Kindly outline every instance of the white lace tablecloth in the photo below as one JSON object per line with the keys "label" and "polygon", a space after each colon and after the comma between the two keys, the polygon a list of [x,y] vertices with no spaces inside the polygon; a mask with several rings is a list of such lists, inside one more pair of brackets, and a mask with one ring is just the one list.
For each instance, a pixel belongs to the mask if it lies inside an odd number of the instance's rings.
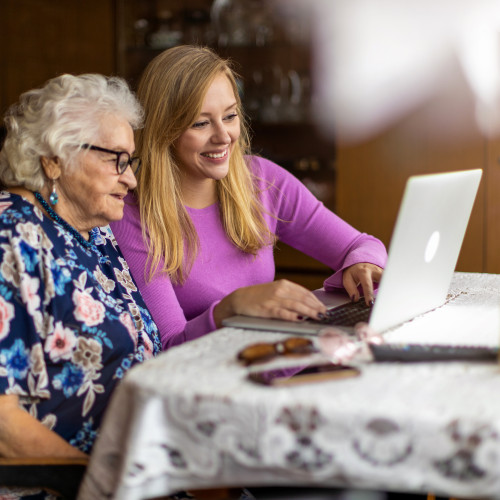
{"label": "white lace tablecloth", "polygon": [[[313,484],[399,491],[432,492],[439,495],[500,498],[500,368],[495,362],[373,363],[361,364],[361,377],[285,388],[258,386],[245,379],[249,370],[236,362],[236,353],[246,345],[259,341],[276,341],[288,335],[224,328],[195,341],[173,348],[129,373],[116,391],[91,458],[90,465],[78,500],[117,499],[141,499],[187,489],[237,485]],[[421,316],[386,334],[389,340],[498,345],[499,335],[500,275],[455,273],[446,305]]]}

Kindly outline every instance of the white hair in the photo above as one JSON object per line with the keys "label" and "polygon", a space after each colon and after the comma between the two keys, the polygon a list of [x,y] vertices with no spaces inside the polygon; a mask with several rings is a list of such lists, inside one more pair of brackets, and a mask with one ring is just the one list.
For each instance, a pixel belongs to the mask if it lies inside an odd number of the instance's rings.
{"label": "white hair", "polygon": [[48,81],[43,87],[25,92],[20,97],[19,102],[11,106],[5,115],[4,120],[7,132],[0,156],[0,182],[4,187],[21,186],[31,190],[41,190],[46,181],[39,157],[59,157],[65,165],[69,165],[83,144],[93,142],[98,138],[102,119],[107,114],[123,118],[135,129],[142,127],[143,109],[125,81],[118,77],[107,77],[97,74],[85,74],[77,76],[65,74]]}

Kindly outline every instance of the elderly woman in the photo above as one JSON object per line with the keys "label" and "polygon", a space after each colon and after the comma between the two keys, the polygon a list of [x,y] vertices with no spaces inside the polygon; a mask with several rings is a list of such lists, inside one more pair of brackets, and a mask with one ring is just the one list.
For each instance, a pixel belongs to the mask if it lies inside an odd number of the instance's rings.
{"label": "elderly woman", "polygon": [[44,87],[24,93],[18,104],[11,107],[5,118],[7,133],[0,157],[0,181],[4,190],[0,197],[0,457],[44,456],[83,457],[91,450],[105,409],[114,387],[132,366],[159,353],[160,345],[157,329],[130,275],[128,267],[109,228],[107,224],[123,217],[124,197],[137,185],[134,174],[141,162],[134,154],[133,130],[142,124],[142,108],[123,80],[94,74],[77,76],[63,75],[47,82]]}

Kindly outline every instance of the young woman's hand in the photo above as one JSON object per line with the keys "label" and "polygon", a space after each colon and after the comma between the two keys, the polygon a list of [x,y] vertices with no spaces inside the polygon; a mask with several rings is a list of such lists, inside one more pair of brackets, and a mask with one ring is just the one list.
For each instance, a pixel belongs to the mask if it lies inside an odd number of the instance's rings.
{"label": "young woman's hand", "polygon": [[318,315],[325,314],[327,308],[312,292],[301,286],[287,280],[282,279],[269,283],[241,288],[236,290],[224,298],[214,309],[214,319],[218,328],[222,326],[222,320],[233,315],[244,315],[298,321],[305,317],[318,318]]}
{"label": "young woman's hand", "polygon": [[383,269],[373,264],[367,263],[358,263],[345,269],[343,273],[343,284],[345,289],[352,301],[357,302],[360,298],[359,288],[360,284],[363,291],[363,295],[367,305],[370,305],[374,299],[374,284],[380,281],[382,275]]}

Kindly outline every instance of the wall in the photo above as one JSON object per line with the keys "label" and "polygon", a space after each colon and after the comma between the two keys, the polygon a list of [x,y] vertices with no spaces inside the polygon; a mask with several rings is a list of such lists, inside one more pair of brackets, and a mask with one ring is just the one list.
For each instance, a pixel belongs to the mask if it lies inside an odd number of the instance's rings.
{"label": "wall", "polygon": [[[499,167],[495,159],[495,152],[500,152],[498,142],[488,140],[471,126],[460,134],[448,137],[441,133],[434,123],[415,114],[409,116],[373,137],[356,144],[343,145],[338,148],[336,195],[338,214],[360,230],[376,235],[387,245],[389,244],[406,180],[410,175],[459,170],[483,168],[483,175],[457,265],[457,271],[478,272],[500,272],[500,239],[496,237],[500,221],[498,188],[500,180]],[[450,130],[453,124],[443,117],[442,131]]]}
{"label": "wall", "polygon": [[73,73],[96,72],[110,74],[115,71],[115,33],[114,0],[0,0],[0,111],[2,115],[10,104],[16,101],[19,95],[24,91],[42,84],[48,79],[65,72]]}

